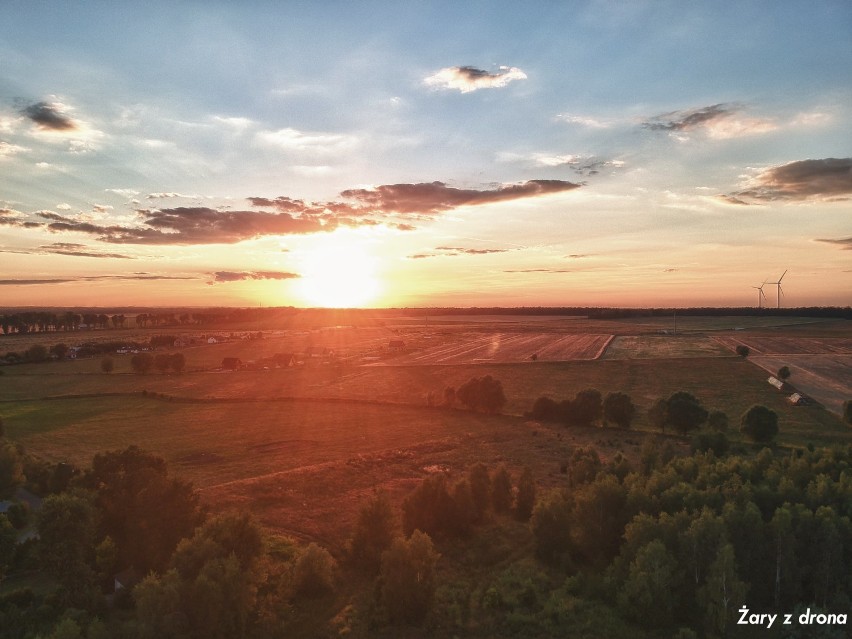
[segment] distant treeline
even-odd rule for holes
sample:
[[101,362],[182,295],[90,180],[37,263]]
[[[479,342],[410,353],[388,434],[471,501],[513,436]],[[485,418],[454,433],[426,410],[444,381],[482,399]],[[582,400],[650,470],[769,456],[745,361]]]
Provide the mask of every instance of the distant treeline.
[[301,309],[293,307],[178,309],[135,308],[135,314],[97,312],[76,312],[72,310],[30,310],[0,314],[0,330],[3,335],[135,327],[140,328],[174,326],[224,325],[249,322],[288,320],[297,317],[323,323],[344,325],[367,319],[400,317],[423,317],[447,315],[462,316],[578,316],[603,320],[631,318],[680,316],[797,317],[852,319],[852,307],[798,307],[794,308],[714,307],[667,308],[567,307],[482,307],[460,308],[446,307],[367,309]]

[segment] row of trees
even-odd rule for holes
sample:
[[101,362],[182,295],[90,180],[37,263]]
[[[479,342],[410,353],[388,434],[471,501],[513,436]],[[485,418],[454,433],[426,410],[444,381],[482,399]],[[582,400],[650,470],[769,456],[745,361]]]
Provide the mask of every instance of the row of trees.
[[127,318],[122,314],[115,314],[111,315],[91,313],[78,314],[71,311],[64,313],[58,313],[43,311],[32,311],[0,315],[0,328],[5,335],[17,333],[22,334],[38,332],[73,331],[80,330],[83,325],[89,329],[124,328]]
[[539,421],[552,421],[574,426],[590,426],[602,419],[605,425],[611,423],[621,428],[629,428],[636,412],[636,408],[629,395],[621,392],[609,393],[605,399],[597,389],[590,388],[579,391],[572,400],[566,399],[558,401],[546,396],[541,396],[535,401],[532,409],[528,416]]

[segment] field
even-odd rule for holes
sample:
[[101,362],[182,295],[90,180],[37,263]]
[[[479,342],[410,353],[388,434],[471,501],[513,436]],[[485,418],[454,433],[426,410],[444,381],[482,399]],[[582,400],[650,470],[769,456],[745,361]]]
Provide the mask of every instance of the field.
[[[99,359],[5,366],[0,381],[0,412],[8,435],[38,457],[85,466],[96,452],[137,444],[165,458],[174,472],[195,482],[211,509],[248,508],[271,528],[340,549],[360,504],[376,487],[384,487],[398,502],[423,476],[444,470],[456,475],[477,461],[506,462],[516,475],[524,465],[532,468],[541,487],[562,485],[566,477],[559,472],[574,445],[594,445],[606,460],[620,452],[635,460],[643,438],[651,429],[646,412],[655,400],[682,389],[697,395],[708,409],[723,410],[731,419],[730,439],[742,443],[736,428],[740,416],[751,404],[764,404],[779,414],[781,445],[850,443],[852,433],[834,414],[819,406],[796,407],[766,381],[766,371],[788,364],[794,370],[791,382],[833,410],[852,393],[848,351],[852,329],[844,322],[793,325],[774,329],[766,318],[692,318],[692,331],[665,337],[646,322],[597,322],[584,318],[452,318],[384,319],[371,325],[265,329],[264,339],[244,339],[236,332],[228,342],[185,347],[186,372],[132,374],[128,356],[114,355],[115,373],[102,373]],[[639,409],[631,432],[540,424],[523,417],[540,395],[564,399],[589,386],[606,393],[627,391]],[[430,407],[448,386],[456,388],[474,376],[491,375],[502,382],[508,401],[500,415],[481,415],[457,408]],[[236,371],[220,370],[224,357],[239,357],[244,363],[259,362],[277,353],[294,353],[299,364],[289,367],[260,366]],[[0,350],[16,350],[26,341],[72,343],[77,336],[54,335],[0,337]],[[100,340],[142,339],[171,330],[137,329],[96,334]],[[752,357],[743,360],[731,351],[740,340],[755,348]],[[727,324],[750,324],[754,328],[722,335]],[[312,346],[330,350],[316,359],[308,352]],[[783,348],[784,357],[758,354]],[[390,347],[402,340],[402,350]]]
[[496,331],[495,332],[458,334],[451,340],[439,345],[426,347],[420,352],[395,358],[386,363],[413,365],[442,364],[510,363],[529,361],[565,361],[598,359],[612,338],[613,335],[586,334],[530,333],[508,333]]

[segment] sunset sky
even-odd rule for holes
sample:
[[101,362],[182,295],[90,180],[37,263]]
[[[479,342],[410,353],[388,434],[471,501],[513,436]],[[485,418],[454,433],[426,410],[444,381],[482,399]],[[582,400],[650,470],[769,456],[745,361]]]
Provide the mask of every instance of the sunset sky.
[[[47,2],[0,2],[0,305],[593,306],[756,306],[757,286],[784,273],[782,306],[850,305],[852,293],[852,6],[848,0],[739,2]],[[776,286],[765,285],[769,305],[775,306]]]

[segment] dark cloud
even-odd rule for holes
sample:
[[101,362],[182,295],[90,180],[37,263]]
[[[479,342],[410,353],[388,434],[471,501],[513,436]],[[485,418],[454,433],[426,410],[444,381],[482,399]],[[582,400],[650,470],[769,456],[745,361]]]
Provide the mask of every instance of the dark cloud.
[[[531,180],[520,184],[503,185],[481,190],[450,187],[442,182],[384,185],[369,189],[354,189],[341,192],[342,201],[312,203],[287,197],[270,198],[252,197],[247,199],[254,206],[268,208],[274,211],[232,210],[204,207],[184,207],[141,209],[136,211],[142,223],[136,226],[104,225],[45,211],[35,213],[47,223],[29,223],[34,227],[41,226],[52,232],[77,232],[92,235],[99,241],[116,244],[186,245],[201,244],[231,244],[268,235],[295,235],[332,231],[341,226],[359,227],[384,224],[402,231],[414,230],[410,220],[431,220],[441,213],[463,206],[481,205],[568,191],[579,188],[579,184],[558,180]],[[0,216],[0,224],[27,225],[6,218]]]
[[757,176],[752,186],[724,197],[729,201],[801,201],[805,200],[844,201],[852,197],[852,158],[828,158],[824,159],[796,161],[768,169]]
[[748,202],[738,197],[731,195],[727,195],[723,194],[717,196],[717,198],[727,203],[735,205],[744,206],[751,206],[757,203],[752,202]]
[[841,246],[844,250],[852,250],[852,237],[846,237],[848,238],[834,239],[817,239],[816,241],[833,244]]
[[651,130],[672,132],[690,130],[703,126],[713,121],[730,116],[735,111],[728,105],[720,104],[689,110],[672,112],[653,117],[643,123],[643,127]]
[[62,112],[62,106],[54,103],[38,102],[21,109],[21,113],[30,119],[40,128],[45,130],[60,131],[68,131],[77,129],[79,125],[71,118]]
[[252,280],[282,280],[298,278],[301,276],[295,273],[271,271],[237,272],[227,271],[220,271],[212,274],[213,278],[211,284],[216,283]]
[[480,190],[450,187],[441,182],[385,185],[370,189],[356,189],[343,191],[340,196],[357,201],[359,206],[375,212],[406,214],[410,213],[432,215],[464,206],[485,204],[513,200],[566,191],[579,188],[579,184],[558,180],[531,180],[520,184],[502,185],[492,189]]
[[571,259],[581,259],[594,256],[594,254],[571,254],[566,256],[566,258]]
[[41,223],[23,220],[19,218],[13,217],[0,217],[0,226],[11,226],[25,228],[36,228],[44,226]]

